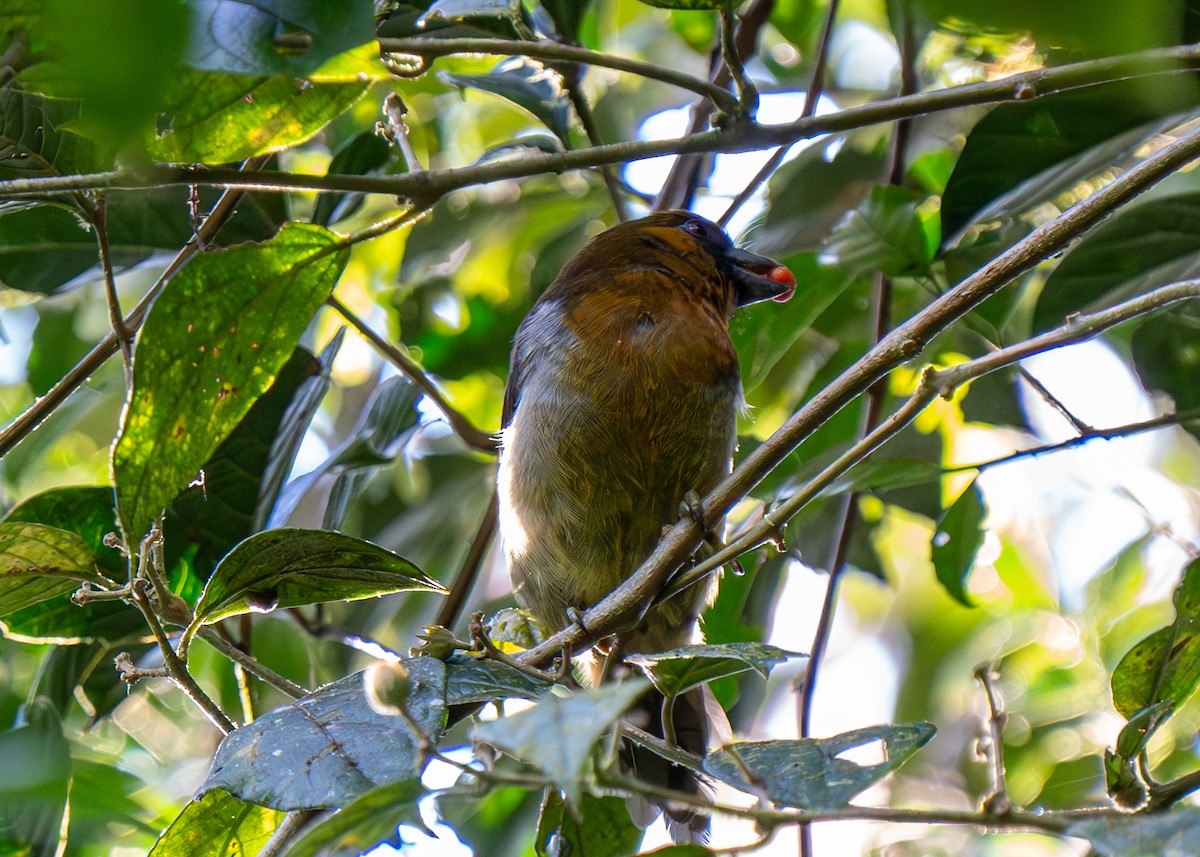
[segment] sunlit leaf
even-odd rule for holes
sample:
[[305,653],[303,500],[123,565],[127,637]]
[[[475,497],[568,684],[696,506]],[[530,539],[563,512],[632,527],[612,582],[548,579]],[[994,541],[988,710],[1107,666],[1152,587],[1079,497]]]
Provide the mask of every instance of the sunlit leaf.
[[[402,718],[376,712],[366,699],[361,672],[332,683],[309,695],[270,712],[227,736],[219,747],[202,793],[219,788],[244,800],[281,810],[313,809],[345,805],[380,786],[404,782],[417,783],[422,759],[411,731]],[[406,709],[415,723],[428,735],[438,735],[446,720],[444,697],[445,672],[443,662],[430,658],[406,659],[412,683]]]
[[1114,706],[1125,718],[1131,718],[1138,712],[1165,701],[1173,702],[1176,709],[1189,699],[1200,684],[1200,562],[1195,559],[1186,569],[1173,595],[1176,617],[1172,624],[1153,633],[1134,646],[1120,661],[1113,673],[1111,682]]
[[316,226],[289,224],[269,243],[241,246],[198,256],[172,280],[156,301],[140,333],[135,357],[133,390],[113,456],[119,516],[127,541],[138,542],[165,505],[194,478],[202,465],[272,382],[310,320],[332,289],[347,259],[348,249],[332,234]]
[[419,810],[418,801],[425,791],[416,779],[406,779],[377,787],[340,809],[330,817],[306,829],[287,850],[290,857],[354,857],[367,851],[377,844],[385,843],[401,850],[403,843],[397,831],[397,825],[403,824],[428,832]]
[[150,852],[150,857],[238,857],[258,853],[270,839],[285,816],[285,812],[245,802],[219,789],[214,789],[190,802],[161,835]]
[[559,82],[558,74],[540,63],[523,57],[510,57],[501,61],[487,75],[442,74],[442,78],[451,84],[463,88],[473,88],[498,95],[526,110],[543,122],[563,142],[568,142],[571,118],[571,105]]
[[0,522],[0,617],[77,588],[85,582],[103,586],[108,582],[98,571],[91,552],[79,535],[39,523]]
[[403,557],[369,542],[335,532],[295,529],[276,529],[253,535],[242,542],[218,564],[195,608],[195,621],[188,636],[201,626],[235,615],[340,600],[350,601],[404,591],[444,591],[440,585]]
[[[713,752],[704,761],[704,769],[720,780],[755,793],[763,789],[769,799],[782,804],[812,810],[831,810],[845,806],[853,797],[899,767],[934,736],[935,728],[929,723],[872,726],[824,739],[778,740],[732,744]],[[862,765],[840,756],[848,751],[875,743],[882,745],[883,762]],[[746,771],[755,778],[753,783],[745,782]]]

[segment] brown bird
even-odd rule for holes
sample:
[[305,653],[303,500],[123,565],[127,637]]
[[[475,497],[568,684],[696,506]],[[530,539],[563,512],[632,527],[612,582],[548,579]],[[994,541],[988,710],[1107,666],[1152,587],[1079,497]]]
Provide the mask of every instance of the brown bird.
[[[501,537],[517,599],[549,631],[556,632],[623,582],[651,552],[665,527],[679,519],[681,502],[693,492],[703,495],[730,471],[736,440],[736,416],[743,403],[737,356],[727,330],[735,309],[766,299],[787,300],[796,288],[793,274],[773,260],[736,248],[719,226],[686,211],[668,211],[616,226],[595,237],[566,266],[529,312],[515,336],[505,400],[498,484]],[[638,626],[621,635],[615,651],[653,653],[691,642],[698,636],[697,619],[710,600],[714,584],[695,586],[650,609]],[[680,747],[703,755],[709,734],[701,692],[693,691],[676,700],[671,731]],[[629,758],[638,778],[695,795],[701,787],[692,773],[638,747]],[[704,836],[708,818],[691,810],[668,812],[676,836]],[[661,696],[651,695],[638,706],[646,712],[645,728],[662,737]]]

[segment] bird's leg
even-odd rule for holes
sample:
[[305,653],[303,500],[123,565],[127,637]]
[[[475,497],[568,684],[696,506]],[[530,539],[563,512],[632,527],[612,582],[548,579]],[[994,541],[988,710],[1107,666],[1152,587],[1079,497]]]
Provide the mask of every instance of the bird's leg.
[[[695,490],[689,490],[680,505],[680,513],[688,516],[701,528],[704,534],[704,541],[715,553],[725,547],[724,541],[714,528],[710,529],[707,523],[703,508],[702,499]],[[745,571],[737,559],[732,559],[729,564],[734,574],[741,577]]]

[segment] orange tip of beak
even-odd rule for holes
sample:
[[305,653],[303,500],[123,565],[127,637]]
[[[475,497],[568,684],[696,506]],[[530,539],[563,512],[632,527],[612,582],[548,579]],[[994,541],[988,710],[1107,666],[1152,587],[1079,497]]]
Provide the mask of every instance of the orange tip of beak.
[[777,302],[787,302],[793,295],[796,288],[796,280],[794,274],[787,268],[783,266],[777,266],[771,270],[767,276],[770,280],[776,283],[787,286],[786,291],[771,299]]

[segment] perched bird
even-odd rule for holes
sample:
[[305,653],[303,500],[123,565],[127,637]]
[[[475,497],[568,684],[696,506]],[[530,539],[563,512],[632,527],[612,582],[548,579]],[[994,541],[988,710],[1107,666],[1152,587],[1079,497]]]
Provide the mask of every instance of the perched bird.
[[[498,484],[501,541],[518,602],[551,633],[569,625],[573,611],[585,611],[624,581],[652,551],[665,526],[676,522],[688,492],[707,493],[730,469],[736,442],[736,416],[743,402],[737,357],[727,327],[735,309],[766,299],[787,300],[796,288],[793,274],[773,260],[737,248],[717,225],[686,211],[667,211],[618,225],[596,236],[569,262],[529,312],[515,335],[505,400]],[[694,641],[698,617],[710,598],[712,585],[697,585],[650,609],[639,626],[621,635],[617,648],[622,654],[658,652]],[[699,691],[677,699],[669,731],[681,747],[701,755],[706,751],[708,728]],[[638,747],[629,762],[638,778],[685,792],[700,792],[692,773]],[[671,811],[676,833],[704,835],[707,819],[689,811]],[[643,700],[646,728],[662,737],[661,696]]]

